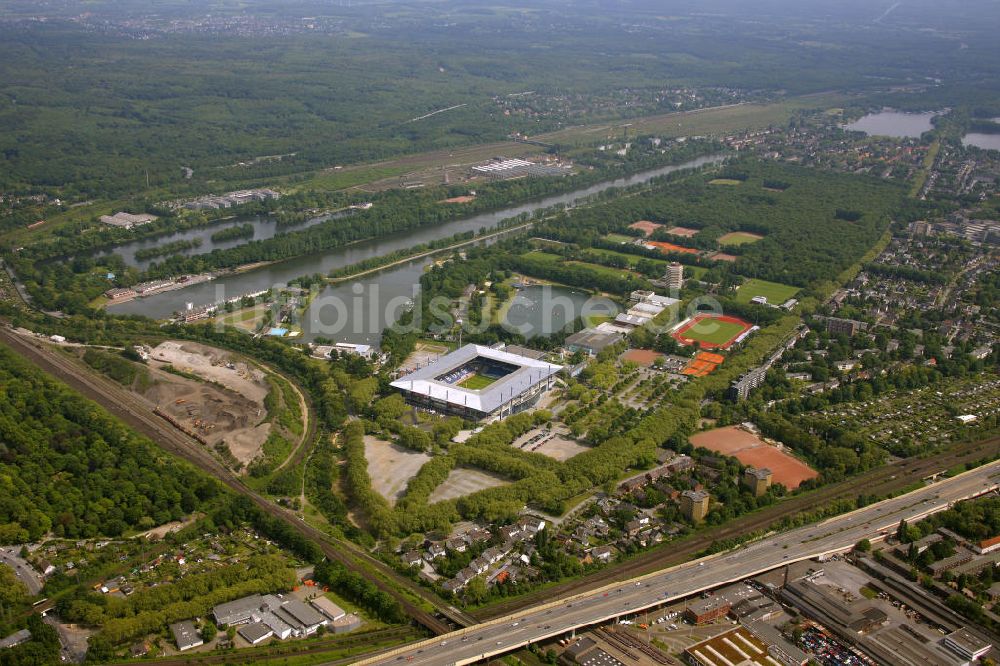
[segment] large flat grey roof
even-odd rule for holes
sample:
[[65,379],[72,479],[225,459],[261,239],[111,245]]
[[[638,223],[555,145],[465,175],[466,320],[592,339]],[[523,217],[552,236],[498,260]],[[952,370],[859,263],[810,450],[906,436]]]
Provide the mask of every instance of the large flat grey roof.
[[241,621],[260,608],[263,600],[260,594],[255,594],[215,606],[213,610],[213,613],[220,624],[229,624],[235,621]]
[[[559,372],[562,366],[474,344],[469,344],[391,383],[393,387],[485,413],[490,413],[506,402]],[[473,390],[440,381],[436,378],[478,357],[518,366],[516,370],[480,390]]]
[[242,636],[249,642],[254,644],[274,634],[272,630],[264,624],[260,622],[255,622],[244,626],[239,629],[238,633]]
[[619,333],[613,332],[605,332],[592,328],[588,328],[568,336],[565,341],[566,346],[574,345],[586,347],[598,351],[621,340],[623,336]]

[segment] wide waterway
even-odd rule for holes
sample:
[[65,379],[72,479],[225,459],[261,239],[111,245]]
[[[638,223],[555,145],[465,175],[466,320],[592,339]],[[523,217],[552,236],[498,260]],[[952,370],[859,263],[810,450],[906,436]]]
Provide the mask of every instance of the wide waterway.
[[[198,305],[214,303],[246,293],[283,286],[296,277],[318,273],[323,274],[368,259],[469,231],[477,232],[495,226],[502,220],[560,204],[569,204],[613,187],[624,187],[644,183],[658,176],[721,162],[725,156],[711,155],[609,181],[571,192],[543,198],[505,209],[427,227],[422,227],[333,249],[324,253],[294,258],[242,273],[228,275],[184,289],[156,294],[149,297],[109,306],[109,311],[116,314],[134,314],[163,319],[191,303]],[[358,280],[329,286],[320,293],[303,326],[307,340],[317,335],[355,342],[376,342],[389,317],[387,303],[395,297],[397,304],[418,294],[420,274],[431,259],[421,259],[367,275]],[[321,322],[330,321],[331,307],[337,310],[337,320],[342,319],[340,306],[331,305],[337,297],[344,300],[350,319],[367,321],[364,326],[351,326],[337,335]]]
[[[143,249],[150,249],[178,241],[199,241],[200,245],[173,254],[188,256],[203,254],[216,250],[223,250],[242,245],[254,240],[267,240],[281,233],[289,233],[317,225],[331,219],[343,217],[350,213],[346,211],[314,217],[300,223],[280,228],[275,218],[257,217],[227,220],[209,225],[125,243],[97,253],[101,255],[116,254],[120,255],[128,265],[145,270],[152,264],[164,260],[162,256],[141,260],[136,258],[136,252]],[[245,224],[252,224],[254,232],[253,236],[214,241],[211,237],[218,232]]]
[[[994,133],[974,132],[963,135],[962,142],[964,146],[974,146],[982,149],[995,150],[1000,150],[1000,133]],[[1000,124],[1000,118],[991,118],[991,122]]]
[[933,129],[932,119],[940,112],[910,113],[888,110],[866,115],[859,119],[844,126],[846,130],[863,132],[870,136],[884,136],[898,138],[919,138],[923,133]]

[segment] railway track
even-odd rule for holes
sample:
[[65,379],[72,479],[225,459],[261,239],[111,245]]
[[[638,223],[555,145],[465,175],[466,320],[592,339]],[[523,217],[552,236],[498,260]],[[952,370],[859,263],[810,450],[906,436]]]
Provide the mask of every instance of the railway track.
[[447,606],[363,551],[355,544],[337,540],[310,526],[293,514],[275,505],[256,493],[192,439],[153,414],[154,405],[105,378],[90,372],[43,344],[20,336],[5,327],[0,327],[0,340],[155,441],[164,449],[187,460],[237,492],[246,496],[265,512],[286,522],[321,548],[325,556],[364,576],[397,600],[415,621],[439,636],[452,630],[448,623],[413,604],[399,589],[407,589],[432,604],[439,613],[456,625],[463,626],[505,615],[558,596],[566,596],[682,563],[717,541],[765,529],[781,519],[836,500],[874,492],[883,495],[899,490],[925,477],[948,469],[955,465],[1000,453],[1000,437],[956,445],[934,457],[904,460],[787,500],[746,517],[738,522],[703,532],[679,544],[646,552],[621,565],[605,568],[586,577],[490,606],[470,615]]
[[[458,626],[465,626],[469,621],[440,603],[434,603],[423,590],[414,590],[415,585],[370,556],[359,557],[357,546],[334,539],[253,491],[198,443],[154,414],[155,405],[103,377],[85,370],[69,359],[40,342],[25,339],[5,327],[0,327],[0,341],[45,371],[63,381],[157,443],[161,448],[190,462],[234,491],[245,496],[266,513],[285,522],[319,546],[326,557],[363,576],[398,601],[411,618],[437,635],[452,632],[453,626],[416,605],[398,589],[407,589],[433,604],[440,614]],[[393,586],[386,582],[386,578],[394,582]],[[382,575],[372,576],[373,571]]]
[[[624,630],[620,630],[614,626],[599,629],[598,633],[602,634],[610,642],[617,645],[619,648],[631,656],[630,651],[637,650],[659,664],[670,666],[676,665],[678,662],[666,655],[658,649],[648,644],[633,636]],[[638,657],[633,657],[631,657],[638,662]]]
[[[402,642],[416,639],[421,636],[411,627],[390,627],[365,633],[320,640],[296,647],[289,651],[288,644],[273,648],[241,650],[235,662],[233,653],[209,654],[200,655],[196,653],[169,658],[143,660],[143,665],[158,666],[188,666],[192,664],[220,664],[247,663],[268,663],[272,661],[279,661],[283,663],[290,658],[312,655],[320,655],[326,652],[376,644],[386,641]],[[354,663],[362,655],[351,656],[324,662],[324,666]],[[392,647],[364,652],[365,657],[376,656]],[[129,661],[120,663],[134,663],[134,659]]]
[[472,613],[480,622],[496,618],[551,599],[585,592],[614,582],[636,577],[688,561],[715,542],[766,529],[781,519],[843,499],[852,499],[864,494],[886,495],[901,490],[917,481],[960,464],[1000,454],[1000,436],[976,442],[960,443],[932,457],[904,460],[872,470],[853,478],[793,497],[725,525],[702,532],[682,542],[649,550],[619,565],[607,567],[587,576],[485,607]]

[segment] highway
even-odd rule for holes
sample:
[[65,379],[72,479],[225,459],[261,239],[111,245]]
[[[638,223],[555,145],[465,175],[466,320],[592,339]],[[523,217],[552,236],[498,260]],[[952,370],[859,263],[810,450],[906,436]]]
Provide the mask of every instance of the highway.
[[877,539],[897,526],[901,518],[911,522],[948,507],[955,502],[980,495],[1000,488],[1000,460],[955,477],[943,480],[910,493],[814,524],[769,537],[732,551],[697,560],[666,570],[553,602],[402,648],[359,662],[363,664],[419,664],[436,666],[467,664],[508,652],[541,640],[566,635],[576,629],[638,612],[801,560],[847,550],[863,538]]
[[42,588],[44,581],[31,566],[26,560],[22,559],[19,555],[20,548],[18,546],[0,548],[0,563],[4,564],[13,569],[16,575],[26,587],[29,594],[33,596],[39,594]]

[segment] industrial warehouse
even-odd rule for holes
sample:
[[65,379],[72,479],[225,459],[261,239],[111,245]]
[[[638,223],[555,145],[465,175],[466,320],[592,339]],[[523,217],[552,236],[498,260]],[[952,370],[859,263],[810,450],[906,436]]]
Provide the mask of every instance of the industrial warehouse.
[[532,407],[543,393],[551,388],[556,374],[561,370],[561,366],[485,346],[469,344],[393,382],[392,386],[401,391],[407,401],[416,406],[475,420],[492,420],[506,417]]

